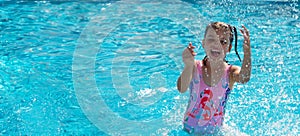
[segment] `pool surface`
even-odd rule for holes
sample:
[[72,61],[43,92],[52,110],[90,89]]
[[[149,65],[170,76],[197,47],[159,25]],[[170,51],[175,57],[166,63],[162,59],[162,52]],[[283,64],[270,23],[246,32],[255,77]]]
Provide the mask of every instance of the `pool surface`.
[[[176,81],[184,67],[181,57],[182,50],[191,42],[196,45],[198,54],[195,59],[202,59],[205,55],[200,43],[203,37],[205,27],[209,22],[218,21],[225,22],[240,28],[243,23],[250,31],[252,52],[252,71],[251,80],[246,84],[236,84],[227,101],[224,128],[218,135],[300,135],[300,77],[299,55],[300,47],[300,33],[299,0],[281,1],[277,0],[271,1],[248,1],[244,0],[237,2],[229,0],[198,1],[162,0],[124,0],[120,1],[96,0],[83,2],[69,1],[0,1],[0,135],[141,135],[188,135],[182,128],[182,120],[188,101],[189,93],[180,94],[176,88]],[[242,66],[233,50],[227,56],[228,63]],[[238,47],[239,55],[243,56],[242,41],[242,35],[239,33]]]

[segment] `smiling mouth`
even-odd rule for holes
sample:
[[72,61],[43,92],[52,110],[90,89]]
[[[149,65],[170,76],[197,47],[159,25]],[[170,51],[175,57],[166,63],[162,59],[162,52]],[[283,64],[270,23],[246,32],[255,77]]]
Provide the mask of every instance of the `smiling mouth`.
[[211,50],[211,52],[212,56],[217,57],[222,53],[218,50]]

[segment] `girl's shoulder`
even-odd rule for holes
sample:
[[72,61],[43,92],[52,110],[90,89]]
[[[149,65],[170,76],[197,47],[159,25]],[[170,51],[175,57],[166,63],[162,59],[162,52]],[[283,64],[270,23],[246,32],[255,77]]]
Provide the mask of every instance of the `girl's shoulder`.
[[195,63],[194,64],[195,68],[203,66],[203,64],[202,60],[196,60],[194,61]]
[[231,87],[229,87],[232,91],[233,87],[233,86],[236,81],[234,80],[234,76],[235,78],[238,74],[239,76],[240,70],[241,68],[239,66],[231,65],[229,72],[229,74],[230,78],[229,76],[230,81],[229,86]]
[[195,64],[198,65],[196,64],[201,64],[202,62],[202,60],[195,60]]
[[235,65],[231,65],[230,68],[230,73],[239,73],[241,68],[241,67]]

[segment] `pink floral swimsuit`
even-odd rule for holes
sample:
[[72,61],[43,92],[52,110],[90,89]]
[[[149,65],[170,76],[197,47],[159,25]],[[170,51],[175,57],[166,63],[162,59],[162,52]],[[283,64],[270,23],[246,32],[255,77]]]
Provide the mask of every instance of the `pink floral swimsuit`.
[[211,87],[205,84],[202,75],[202,69],[203,61],[197,61],[197,67],[194,73],[194,75],[189,87],[190,89],[190,97],[189,102],[184,118],[183,122],[184,126],[184,130],[190,133],[201,133],[203,134],[212,133],[219,128],[222,124],[224,117],[225,107],[226,101],[230,92],[229,85],[229,72],[231,65],[226,66],[226,70],[218,84],[215,86]]

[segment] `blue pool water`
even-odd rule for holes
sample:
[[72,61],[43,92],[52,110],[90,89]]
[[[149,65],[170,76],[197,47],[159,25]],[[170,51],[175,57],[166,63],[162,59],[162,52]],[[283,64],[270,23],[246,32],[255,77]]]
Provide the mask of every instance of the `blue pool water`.
[[[246,135],[300,135],[299,129],[300,123],[300,93],[299,64],[300,38],[299,0],[283,1],[243,1],[237,2],[229,0],[199,1],[170,1],[164,0],[140,1],[136,0],[110,1],[94,1],[85,2],[57,1],[0,1],[0,135],[77,135],[81,134],[92,135],[187,135],[182,129],[182,119],[188,100],[188,93],[180,94],[176,89],[176,80],[183,68],[181,57],[182,51],[190,41],[199,47],[196,59],[202,59],[205,55],[199,44],[203,37],[204,29],[208,22],[217,21],[223,21],[238,27],[244,24],[250,31],[251,39],[253,68],[251,79],[246,85],[236,84],[230,96],[226,107],[224,135],[238,135],[242,133]],[[241,66],[233,50],[227,57],[229,63]],[[242,46],[237,49],[243,57]],[[243,40],[239,38],[239,45]]]

